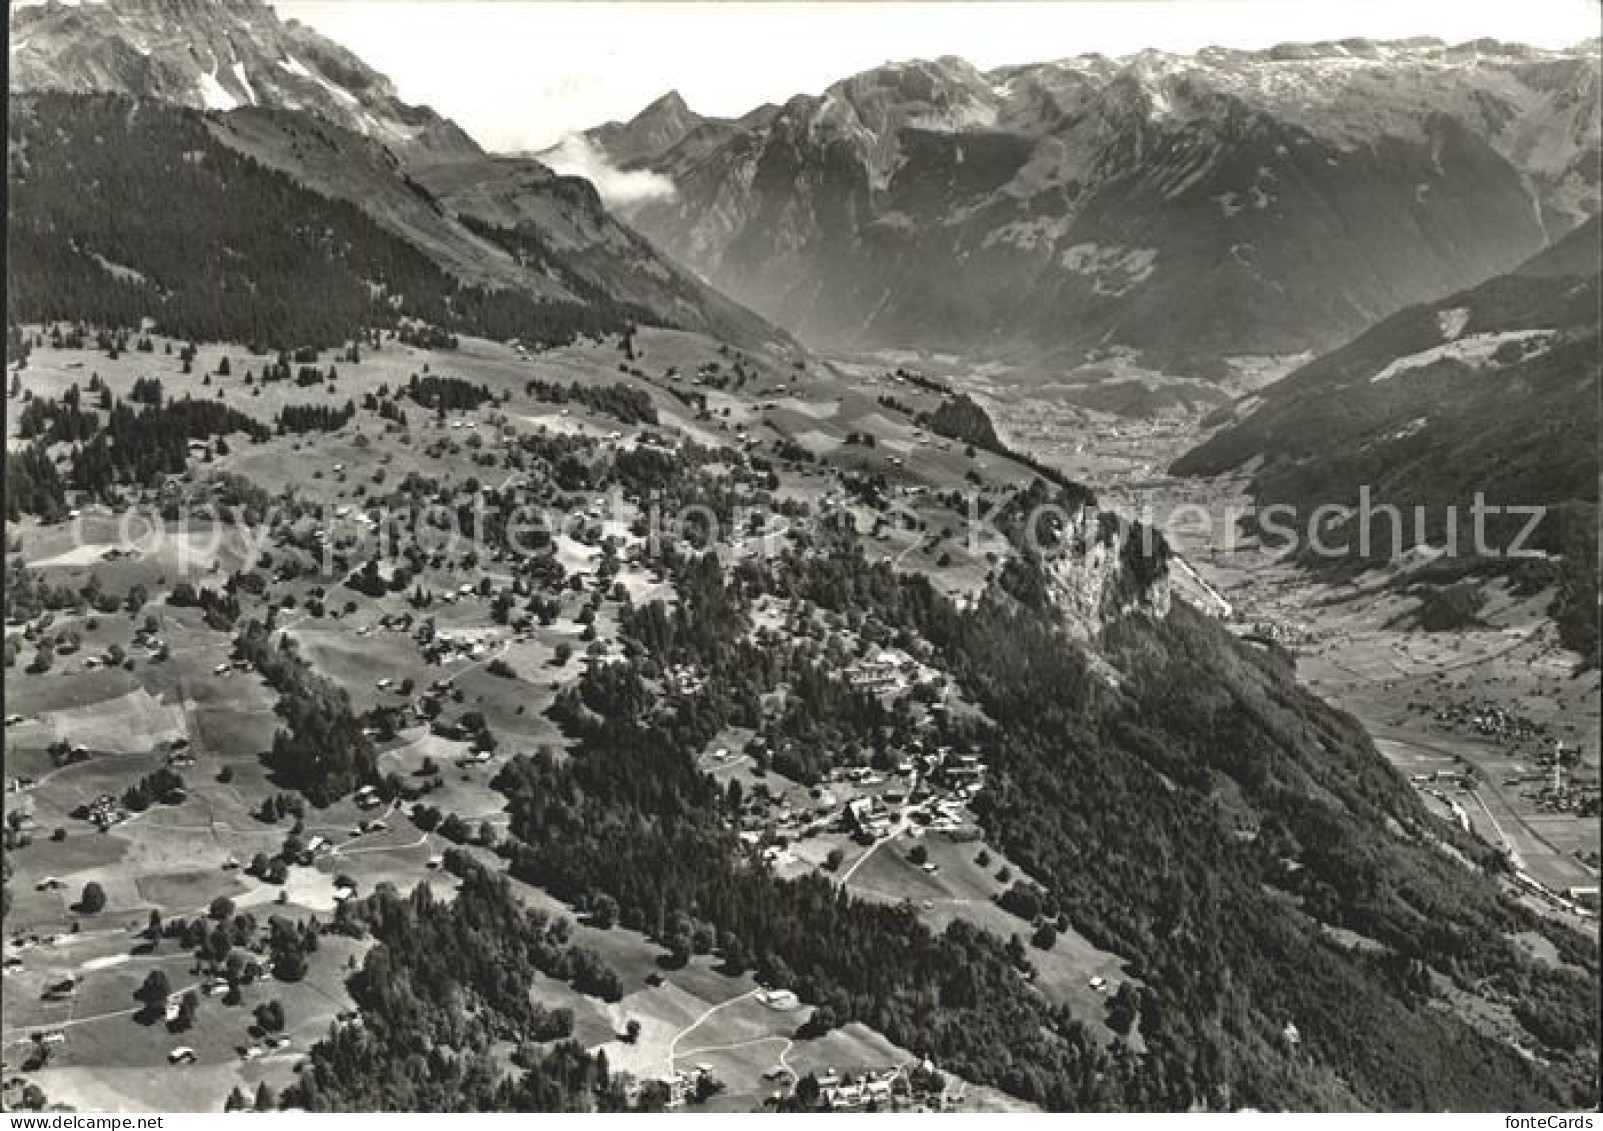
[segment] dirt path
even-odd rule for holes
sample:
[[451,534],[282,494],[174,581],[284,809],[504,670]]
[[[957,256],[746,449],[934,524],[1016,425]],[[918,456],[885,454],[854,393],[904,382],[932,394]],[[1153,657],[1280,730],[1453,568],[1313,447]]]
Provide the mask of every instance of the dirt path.
[[698,1047],[681,1052],[676,1055],[676,1060],[711,1053],[731,1051],[771,1042],[783,1042],[788,1046],[794,1043],[791,1039],[779,1034],[774,1034],[722,1045]]
[[795,1042],[791,1039],[787,1039],[784,1046],[777,1055],[776,1066],[788,1073],[790,1089],[793,1093],[800,1077],[798,1073],[788,1061],[788,1055],[794,1048]]
[[374,845],[358,846],[340,845],[333,848],[326,857],[330,859],[376,852],[404,851],[420,847],[429,847],[431,834],[425,832],[415,842],[393,845]]
[[743,1000],[753,997],[757,991],[753,990],[745,990],[726,1000],[708,1008],[689,1025],[678,1032],[669,1042],[667,1053],[667,1067],[669,1075],[672,1076],[679,1055],[676,1051],[680,1042],[688,1035],[720,1011]]
[[[903,834],[911,823],[910,813],[911,807],[910,803],[900,809],[897,824],[893,828],[867,848],[838,879],[838,883],[843,887],[847,886],[858,869],[884,844]],[[907,790],[909,799],[917,789],[919,775],[913,774]]]
[[[52,1024],[39,1024],[9,1028],[4,1031],[6,1034],[23,1033],[23,1036],[12,1039],[8,1043],[25,1043],[31,1039],[27,1034],[37,1031],[63,1029],[126,1016],[131,1016],[145,1011],[149,1007],[140,1006],[81,1017]],[[202,983],[197,981],[174,989],[170,993],[180,996],[190,991],[199,989]]]

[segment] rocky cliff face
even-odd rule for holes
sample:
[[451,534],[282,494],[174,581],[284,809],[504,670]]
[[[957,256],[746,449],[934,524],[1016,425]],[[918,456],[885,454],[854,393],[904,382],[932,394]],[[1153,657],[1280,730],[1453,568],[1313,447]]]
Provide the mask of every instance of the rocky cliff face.
[[1094,638],[1111,623],[1132,615],[1145,615],[1161,619],[1168,615],[1173,598],[1170,550],[1161,532],[1088,505],[1065,516],[1062,510],[1050,509],[1026,517],[1022,511],[1004,520],[1011,540],[1020,553],[1020,570],[1004,569],[1003,587],[1028,604],[1052,609],[1071,634],[1083,640]]
[[1091,633],[1111,620],[1138,614],[1149,615],[1160,619],[1168,615],[1172,598],[1170,573],[1166,566],[1151,576],[1138,577],[1125,559],[1125,534],[1118,534],[1108,543],[1096,542],[1078,551],[1050,559],[1047,564],[1050,597],[1066,623],[1080,632]]
[[697,127],[655,155],[639,138],[664,139],[659,105],[638,130],[616,125],[591,133],[593,143],[674,180],[674,196],[641,203],[632,220],[654,240],[719,286],[816,343],[1056,351],[1074,359],[1122,345],[1168,358],[1329,348],[1401,306],[1455,290],[1511,267],[1595,211],[1598,180],[1598,44],[1551,52],[1497,43],[1343,41],[1254,52],[1210,50],[1186,57],[1149,52],[1118,60],[1095,56],[981,72],[957,58],[885,66],[741,120]]

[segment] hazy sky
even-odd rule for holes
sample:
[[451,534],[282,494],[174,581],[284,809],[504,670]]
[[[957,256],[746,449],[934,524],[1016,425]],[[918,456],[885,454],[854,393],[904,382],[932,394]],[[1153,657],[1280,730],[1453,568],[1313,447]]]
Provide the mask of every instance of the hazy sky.
[[1378,39],[1430,34],[1452,42],[1490,36],[1544,46],[1564,46],[1598,33],[1599,0],[1077,0],[1073,2],[886,3],[851,0],[823,3],[531,2],[527,0],[275,0],[280,15],[298,18],[351,49],[395,80],[404,98],[434,106],[492,149],[541,149],[571,132],[614,118],[627,118],[668,89],[677,89],[698,112],[731,116],[796,93],[816,93],[839,78],[890,60],[958,54],[983,67],[1100,52],[1116,56],[1149,47],[1188,52],[1210,44],[1259,48],[1280,42],[1366,36]]

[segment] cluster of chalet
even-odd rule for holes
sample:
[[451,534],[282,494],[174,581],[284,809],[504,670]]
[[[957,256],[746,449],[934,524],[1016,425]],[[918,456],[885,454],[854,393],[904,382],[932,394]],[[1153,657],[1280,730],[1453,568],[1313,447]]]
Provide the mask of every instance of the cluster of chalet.
[[240,1058],[247,1062],[259,1059],[270,1052],[281,1051],[291,1045],[291,1038],[282,1034],[273,1034],[265,1037],[261,1044],[254,1044],[242,1047],[239,1051]]
[[[666,1088],[665,1105],[670,1110],[680,1109],[721,1089],[722,1085],[715,1076],[713,1065],[703,1063],[687,1068],[674,1070],[671,1075],[659,1081],[649,1082],[654,1086]],[[625,1084],[625,1097],[631,1102],[638,1101],[647,1082],[629,1077]]]
[[325,837],[321,835],[312,835],[304,844],[295,862],[302,866],[311,866],[318,858],[328,855],[333,851],[334,845]]
[[[942,747],[931,753],[917,753],[898,764],[896,777],[905,779],[905,786],[898,782],[874,796],[859,796],[847,804],[843,813],[846,829],[862,839],[877,839],[889,833],[898,811],[916,826],[960,838],[973,834],[964,807],[983,787],[985,766],[977,754]],[[845,772],[848,779],[855,777],[860,785],[877,784],[878,776],[860,769]]]
[[1581,919],[1592,919],[1597,917],[1599,912],[1599,890],[1597,886],[1578,886],[1559,891],[1549,887],[1525,870],[1517,868],[1513,874],[1515,883],[1526,892],[1557,910],[1573,915]]
[[694,666],[687,664],[677,664],[667,668],[663,673],[662,680],[664,690],[672,694],[688,697],[699,694],[705,685],[705,677],[697,671]]
[[892,1112],[899,1111],[948,1111],[961,1107],[961,1096],[951,1088],[950,1081],[937,1071],[929,1060],[916,1065],[904,1065],[870,1070],[856,1074],[842,1073],[831,1067],[814,1075],[820,1087],[819,1097],[831,1110]]
[[926,668],[903,653],[887,650],[856,662],[846,669],[844,677],[848,685],[854,689],[872,694],[902,691],[913,685],[934,681],[938,674],[932,669]]
[[1585,764],[1583,746],[1562,741],[1545,721],[1531,719],[1488,699],[1453,700],[1433,709],[1434,721],[1449,729],[1465,730],[1505,747],[1510,757],[1530,758],[1530,764],[1515,765],[1503,778],[1503,785],[1521,788],[1521,797],[1551,812],[1595,816],[1599,811],[1600,783],[1597,772]]
[[904,666],[894,653],[882,652],[876,658],[859,661],[847,670],[846,677],[848,684],[855,689],[876,694],[899,689],[905,684]]
[[1557,741],[1549,735],[1549,725],[1509,710],[1494,701],[1470,699],[1449,702],[1435,709],[1434,719],[1438,722],[1467,729],[1480,736],[1492,738],[1500,742],[1516,744],[1541,741],[1551,744]]
[[165,761],[168,766],[177,769],[192,768],[196,763],[196,758],[189,739],[185,737],[178,737],[170,741],[165,757]]
[[[831,768],[825,781],[811,789],[805,802],[774,795],[761,785],[742,801],[739,838],[754,849],[761,845],[765,861],[774,866],[789,860],[788,844],[833,831],[847,832],[864,844],[885,837],[903,820],[920,830],[941,833],[959,841],[978,837],[966,805],[983,788],[985,767],[978,754],[942,747],[929,751],[907,751],[890,771],[882,772],[866,766]],[[714,757],[728,758],[728,750],[720,749]]]
[[819,1077],[822,1098],[835,1110],[862,1110],[870,1108],[884,1109],[892,1106],[896,1083],[900,1078],[900,1070],[893,1068],[866,1074],[856,1078],[842,1078],[831,1070]]
[[135,648],[140,648],[152,657],[165,655],[169,646],[154,627],[142,626],[133,632],[132,643]]
[[129,814],[119,800],[107,793],[101,793],[88,806],[88,819],[99,831],[104,831],[126,820]]
[[1317,635],[1310,625],[1297,622],[1269,619],[1262,619],[1248,624],[1237,624],[1233,630],[1248,638],[1289,648],[1297,648],[1310,646],[1317,642]]

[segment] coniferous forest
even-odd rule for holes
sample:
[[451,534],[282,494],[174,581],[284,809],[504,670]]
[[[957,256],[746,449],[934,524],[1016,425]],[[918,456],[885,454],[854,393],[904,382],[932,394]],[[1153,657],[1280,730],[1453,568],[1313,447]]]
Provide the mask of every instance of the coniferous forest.
[[106,326],[135,328],[148,316],[165,335],[209,341],[240,340],[255,350],[339,345],[371,325],[391,326],[404,315],[445,330],[547,345],[620,330],[643,313],[590,293],[575,301],[537,299],[522,291],[465,286],[351,203],[322,196],[217,141],[199,112],[103,94],[42,93],[18,97],[10,105],[10,323],[79,320]]

